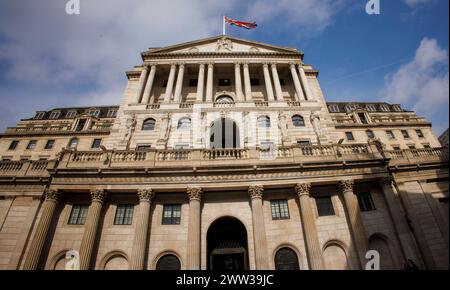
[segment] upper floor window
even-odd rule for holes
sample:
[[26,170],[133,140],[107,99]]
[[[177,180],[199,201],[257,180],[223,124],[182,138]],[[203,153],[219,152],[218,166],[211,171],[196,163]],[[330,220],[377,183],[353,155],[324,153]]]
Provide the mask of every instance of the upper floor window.
[[230,79],[219,79],[219,86],[230,86]]
[[414,144],[411,144],[407,145],[409,149],[416,149],[416,146]]
[[99,117],[100,113],[100,110],[94,109],[93,110],[89,110],[88,113],[89,115],[95,117]]
[[68,118],[75,118],[77,113],[75,110],[71,110],[67,112],[65,117]]
[[53,149],[55,142],[55,140],[48,140],[44,148],[45,150],[49,150]]
[[222,96],[218,98],[217,97],[216,103],[225,104],[230,104],[234,103],[234,101],[231,97],[227,96]]
[[345,107],[346,111],[349,112],[353,111],[357,109],[358,109],[358,105],[354,104],[347,104]]
[[374,132],[371,130],[367,130],[366,133],[368,138],[370,139],[375,138]]
[[309,140],[297,140],[297,145],[300,146],[311,146],[311,141]]
[[72,208],[69,219],[68,224],[75,225],[84,225],[85,223],[89,207],[88,205],[73,205]]
[[396,151],[401,151],[401,150],[400,146],[392,146],[393,150]]
[[144,121],[142,126],[142,130],[145,131],[153,131],[155,128],[156,120],[152,118],[150,118],[145,120]]
[[393,105],[393,110],[399,112],[403,111],[400,105]]
[[394,135],[393,131],[389,130],[387,132],[386,130],[386,134],[388,138],[388,139],[392,140],[395,139],[395,135]]
[[368,124],[368,120],[365,114],[366,113],[358,113],[358,116],[362,124]]
[[423,134],[422,130],[418,129],[416,131],[418,137],[420,138],[424,138],[424,134]]
[[305,122],[303,117],[299,115],[294,115],[292,118],[293,125],[296,127],[303,127],[305,126]]
[[11,151],[16,149],[19,143],[19,141],[17,140],[13,140],[15,141],[12,141],[8,149],[8,150],[12,150]]
[[328,106],[330,112],[340,112],[339,106],[336,104],[332,104]]
[[86,123],[86,119],[79,119],[76,126],[75,131],[82,131],[84,128]]
[[181,205],[179,204],[165,204],[163,208],[163,215],[162,224],[169,225],[176,225],[180,224],[181,216]]
[[61,113],[60,111],[53,111],[50,115],[50,117],[48,118],[53,119],[58,119],[60,117]]
[[349,141],[353,141],[355,140],[354,136],[352,132],[345,132],[347,140]]
[[375,112],[376,110],[376,106],[372,104],[367,104],[366,107],[367,110],[371,112]]
[[315,199],[318,212],[318,215],[321,216],[331,216],[335,215],[335,213],[332,201],[331,196],[326,196],[324,197],[316,197]]
[[289,214],[288,201],[286,200],[271,200],[270,202],[271,206],[272,218],[273,220],[288,219],[289,219]]
[[37,112],[34,118],[35,119],[43,119],[45,116],[45,112]]
[[133,204],[120,204],[118,205],[117,205],[115,217],[114,222],[115,225],[131,225],[133,216],[134,206]]
[[117,109],[109,109],[107,115],[108,118],[115,118],[117,115]]
[[94,139],[92,144],[91,147],[91,148],[96,149],[96,148],[100,148],[102,140],[103,139]]
[[410,138],[409,134],[407,130],[401,130],[401,132],[403,136],[405,139],[409,139]]
[[389,112],[390,110],[388,105],[384,104],[380,105],[380,110],[385,112]]
[[369,192],[364,192],[366,193],[358,193],[357,196],[359,206],[361,211],[372,211],[376,209],[371,195]]
[[29,141],[29,142],[26,148],[28,150],[33,150],[35,149],[37,144],[37,140],[33,140]]
[[260,118],[259,116],[257,120],[258,124],[258,127],[266,128],[270,128],[271,126],[270,118],[267,116],[260,116]]
[[71,149],[76,149],[78,144],[78,139],[76,138],[72,138],[69,142],[68,146],[70,150]]
[[177,129],[183,130],[186,129],[190,129],[191,125],[191,119],[187,118],[181,118],[178,122]]
[[423,148],[427,149],[431,148],[430,144],[422,144]]

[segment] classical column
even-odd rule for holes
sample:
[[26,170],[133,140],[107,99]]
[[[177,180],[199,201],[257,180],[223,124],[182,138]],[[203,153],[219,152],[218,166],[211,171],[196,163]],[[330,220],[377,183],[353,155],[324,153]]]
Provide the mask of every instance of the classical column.
[[263,209],[262,199],[263,195],[263,185],[253,185],[249,187],[248,192],[251,199],[252,218],[253,224],[253,236],[254,242],[255,252],[256,270],[268,270],[268,261],[267,246],[265,226],[264,222]]
[[36,270],[39,265],[39,262],[44,246],[53,218],[56,209],[61,195],[57,190],[45,190],[45,200],[42,207],[42,214],[38,224],[27,256],[23,268],[25,270]]
[[201,213],[201,199],[202,189],[195,187],[187,187],[187,193],[189,200],[189,221],[188,230],[187,253],[187,270],[200,270],[200,256],[201,252],[200,243],[200,231],[201,223],[200,225]]
[[148,66],[144,66],[139,79],[138,88],[136,92],[135,98],[133,103],[139,103],[144,90],[147,76],[148,72]]
[[301,220],[303,227],[308,259],[311,270],[325,270],[322,252],[319,241],[315,221],[315,217],[312,210],[311,205],[311,199],[310,195],[311,183],[301,183],[296,185],[295,189],[298,196],[300,206]]
[[208,64],[207,77],[206,96],[206,101],[209,102],[213,102],[213,73],[214,65],[211,63]]
[[172,94],[175,76],[176,70],[176,65],[174,64],[172,64],[170,70],[169,77],[167,83],[166,91],[165,92],[164,103],[168,104],[170,103]]
[[290,65],[290,69],[294,84],[297,95],[297,101],[301,101],[306,99],[305,98],[301,85],[297,71],[294,63],[291,63]]
[[306,95],[306,99],[309,100],[313,100],[313,97],[312,92],[310,87],[304,70],[301,64],[298,67],[300,75],[300,78]]
[[271,66],[275,89],[276,95],[276,97],[278,101],[282,101],[283,99],[283,95],[279,77],[276,64],[274,62]]
[[148,232],[150,216],[150,211],[151,203],[155,193],[150,189],[139,189],[138,194],[140,203],[139,204],[139,215],[137,220],[136,231],[134,235],[134,239],[131,257],[130,266],[130,270],[144,270],[145,254],[145,249],[147,244],[148,238]]
[[151,67],[149,75],[147,79],[147,83],[146,83],[144,92],[142,98],[141,103],[143,104],[147,104],[149,103],[150,95],[152,90],[156,72],[156,65],[151,65]]
[[197,86],[197,94],[196,101],[201,103],[202,102],[203,102],[204,83],[205,69],[205,64],[201,63],[200,62],[199,68],[199,72]]
[[263,64],[263,70],[265,82],[267,94],[267,97],[268,101],[273,101],[274,99],[273,89],[272,87],[270,75],[268,67],[268,64],[264,63],[266,64]]
[[85,228],[80,248],[80,270],[87,270],[89,269],[92,257],[92,252],[95,244],[98,226],[99,221],[102,207],[106,197],[106,192],[103,190],[92,190],[91,193],[92,202],[89,208],[85,226]]
[[176,85],[174,97],[174,102],[177,103],[181,103],[181,96],[183,84],[184,76],[185,65],[184,64],[180,64],[179,67]]
[[235,91],[237,99],[237,101],[243,101],[242,86],[241,76],[240,63],[235,63]]
[[250,76],[249,69],[249,65],[248,63],[244,63],[243,66],[244,76],[245,94],[245,100],[247,101],[251,101],[252,99],[251,81]]
[[380,179],[380,184],[382,188],[385,197],[389,212],[392,218],[393,224],[398,236],[402,249],[404,253],[404,258],[413,260],[418,266],[422,263],[417,254],[415,242],[410,231],[404,215],[402,215],[402,211],[399,200],[394,191],[393,183],[393,179],[390,177]]
[[352,180],[344,180],[339,182],[339,187],[342,194],[344,198],[344,204],[346,211],[350,230],[355,247],[360,263],[361,269],[365,269],[365,264],[366,262],[365,255],[367,251],[367,241],[362,221],[360,214],[358,202],[357,198],[353,191],[354,181]]

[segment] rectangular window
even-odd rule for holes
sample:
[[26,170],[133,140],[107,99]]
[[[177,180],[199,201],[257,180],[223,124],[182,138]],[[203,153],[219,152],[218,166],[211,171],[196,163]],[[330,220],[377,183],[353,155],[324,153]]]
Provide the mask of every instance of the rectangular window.
[[394,133],[390,130],[389,130],[385,132],[387,133],[386,134],[388,138],[388,139],[392,140],[396,138],[395,137]]
[[75,225],[84,225],[85,223],[89,207],[89,205],[73,205],[72,208],[69,219],[68,224]]
[[424,138],[424,136],[423,132],[419,129],[417,129],[416,132],[418,137],[420,138]]
[[393,150],[396,151],[401,151],[401,148],[398,146],[393,146]]
[[318,212],[318,215],[321,216],[331,216],[335,215],[335,214],[332,201],[331,196],[327,196],[325,197],[316,197],[315,199]]
[[354,136],[352,132],[345,132],[347,140],[350,141],[354,141],[354,139],[355,141]]
[[358,116],[362,124],[368,124],[368,121],[364,113],[358,113]]
[[333,104],[328,106],[330,112],[340,112],[339,106],[337,104]]
[[45,115],[45,112],[37,112],[34,118],[35,119],[43,119]]
[[50,115],[50,119],[58,119],[60,117],[61,113],[62,112],[56,111],[52,112]]
[[166,204],[168,205],[164,205],[163,210],[162,224],[165,225],[176,225],[180,224],[181,216],[181,204]]
[[357,194],[358,202],[360,209],[363,212],[376,210],[371,194],[366,192],[367,193],[359,193]]
[[198,79],[190,79],[189,82],[189,87],[197,87],[198,83]]
[[56,140],[48,140],[44,148],[45,150],[49,150],[53,149],[55,141]]
[[103,139],[94,139],[92,144],[91,148],[100,148],[100,147],[102,140]]
[[136,150],[141,151],[149,150],[151,149],[151,145],[139,145]]
[[423,144],[423,148],[428,149],[432,147],[428,144]]
[[289,214],[288,201],[286,200],[271,200],[270,202],[271,206],[272,218],[274,220],[289,219]]
[[375,105],[371,104],[367,104],[369,105],[366,105],[367,110],[373,112],[377,111],[376,110],[376,109]]
[[76,115],[76,111],[72,110],[67,112],[65,117],[71,119],[69,118],[74,118]]
[[115,118],[117,115],[117,110],[115,109],[110,109],[107,114],[107,117],[110,118]]
[[311,141],[309,140],[298,140],[297,143],[299,146],[309,146],[311,145]]
[[13,140],[15,141],[12,141],[8,149],[8,150],[12,150],[11,151],[16,149],[19,143],[19,141],[17,140]]
[[404,139],[409,139],[410,138],[409,134],[407,130],[401,130],[401,132],[403,136]]
[[28,150],[34,150],[36,148],[37,142],[36,140],[33,140],[29,141],[29,142],[26,148]]
[[230,79],[219,79],[219,86],[230,86]]
[[86,123],[86,119],[80,119],[78,122],[78,123],[75,130],[78,131],[82,131]]
[[407,146],[409,147],[407,148],[412,149],[416,149],[416,146],[412,144],[411,144]]
[[370,130],[366,131],[366,132],[369,139],[375,138],[374,132],[371,130]]
[[96,117],[98,118],[100,114],[100,110],[91,110],[87,113],[91,116]]
[[114,225],[131,225],[133,216],[134,206],[133,204],[121,204],[117,205],[114,223]]
[[258,78],[251,78],[250,80],[251,86],[260,86],[260,82]]

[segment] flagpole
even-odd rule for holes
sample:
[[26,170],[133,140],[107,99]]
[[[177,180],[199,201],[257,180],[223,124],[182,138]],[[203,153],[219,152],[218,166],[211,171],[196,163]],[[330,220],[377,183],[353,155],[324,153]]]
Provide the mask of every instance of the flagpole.
[[223,16],[223,35],[226,35],[226,29],[225,16]]

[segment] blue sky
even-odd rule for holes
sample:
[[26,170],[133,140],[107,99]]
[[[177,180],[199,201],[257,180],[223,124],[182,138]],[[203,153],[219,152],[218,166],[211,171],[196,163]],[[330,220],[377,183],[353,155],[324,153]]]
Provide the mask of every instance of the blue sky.
[[256,0],[252,1],[182,0],[81,0],[81,15],[69,15],[65,13],[66,0],[0,0],[0,131],[16,124],[19,119],[32,116],[35,111],[67,106],[119,104],[126,82],[125,71],[141,63],[140,52],[148,48],[173,44],[221,34],[221,14],[243,20],[256,20],[259,26],[256,30],[249,31],[233,27],[228,28],[229,35],[285,46],[296,47],[305,52],[305,62],[320,70],[319,78],[327,101],[383,101],[399,103],[431,121],[436,135],[448,128],[449,76],[448,70],[449,0],[381,0],[381,15],[369,15],[365,13],[366,0]]

